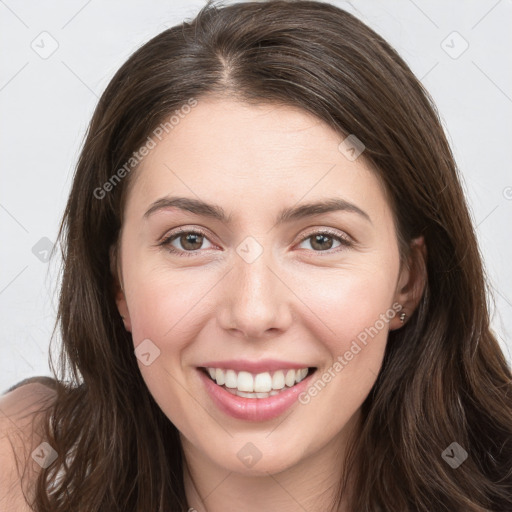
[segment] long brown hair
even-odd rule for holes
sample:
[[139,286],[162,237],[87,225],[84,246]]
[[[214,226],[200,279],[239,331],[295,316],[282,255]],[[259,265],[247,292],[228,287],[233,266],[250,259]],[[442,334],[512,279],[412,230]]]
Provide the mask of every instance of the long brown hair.
[[[399,55],[383,39],[354,16],[330,4],[311,1],[271,1],[219,5],[208,3],[193,20],[165,30],[135,52],[114,76],[97,104],[79,159],[59,235],[63,254],[62,278],[58,316],[62,342],[58,373],[52,366],[58,391],[53,409],[49,410],[45,437],[60,457],[39,475],[34,508],[40,512],[99,511],[186,511],[182,452],[177,431],[152,398],[142,378],[134,354],[131,336],[124,328],[114,301],[115,280],[109,264],[109,252],[118,239],[127,187],[137,169],[118,172],[163,121],[191,101],[213,94],[258,104],[272,102],[307,110],[344,136],[354,133],[366,147],[364,155],[385,183],[393,209],[403,257],[409,241],[423,235],[428,249],[426,289],[417,310],[402,329],[390,332],[383,364],[375,385],[363,404],[361,429],[344,464],[354,478],[350,509],[359,512],[394,511],[478,512],[512,510],[512,373],[489,326],[486,285],[481,258],[452,153],[430,96]],[[454,441],[468,452],[468,458],[455,470],[441,456]],[[340,482],[338,498],[344,490]]]

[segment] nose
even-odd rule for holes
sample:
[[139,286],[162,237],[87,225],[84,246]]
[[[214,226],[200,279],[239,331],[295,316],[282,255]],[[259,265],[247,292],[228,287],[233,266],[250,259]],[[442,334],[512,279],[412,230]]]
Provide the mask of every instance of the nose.
[[249,263],[239,256],[235,258],[234,267],[226,277],[227,282],[224,289],[223,302],[217,313],[220,326],[235,335],[253,340],[268,338],[288,329],[292,321],[292,317],[290,300],[293,294],[286,285],[286,278],[269,255],[269,251],[264,251],[256,260]]

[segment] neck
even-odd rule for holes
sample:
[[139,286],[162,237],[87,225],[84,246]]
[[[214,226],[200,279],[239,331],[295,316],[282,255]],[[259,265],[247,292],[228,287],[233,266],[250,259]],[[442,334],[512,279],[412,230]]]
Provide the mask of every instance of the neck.
[[[184,479],[187,502],[193,512],[224,512],[232,510],[244,510],[244,512],[261,512],[261,510],[278,510],[282,512],[295,512],[300,509],[312,512],[348,512],[348,495],[342,495],[340,504],[335,503],[343,473],[343,464],[346,452],[348,436],[357,423],[360,414],[356,414],[341,432],[327,444],[310,456],[302,459],[296,464],[278,473],[256,476],[230,471],[216,464],[203,453],[198,451],[182,436],[183,450],[185,456]],[[350,491],[350,477],[347,491]]]

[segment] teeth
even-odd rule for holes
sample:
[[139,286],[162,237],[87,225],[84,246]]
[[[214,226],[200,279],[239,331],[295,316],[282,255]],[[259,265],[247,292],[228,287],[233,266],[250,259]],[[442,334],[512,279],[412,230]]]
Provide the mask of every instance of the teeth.
[[[248,372],[242,371],[238,373],[237,384],[237,390],[244,392],[254,392],[254,380],[253,375]],[[218,369],[215,371],[219,371]]]
[[225,386],[229,388],[236,388],[237,386],[237,374],[232,370],[227,370],[225,373]]
[[295,378],[297,383],[301,381],[307,376],[308,372],[308,368],[304,368],[304,369],[299,370],[299,376]]
[[285,379],[283,371],[276,371],[273,376],[272,379],[272,388],[273,390],[277,390],[281,389],[285,387]]
[[211,378],[219,385],[225,387],[234,394],[241,396],[252,398],[265,398],[276,394],[286,386],[291,387],[303,380],[307,376],[308,368],[304,368],[296,370],[280,370],[273,372],[265,372],[254,375],[245,371],[236,372],[231,369],[226,370],[218,368],[207,368],[208,372]]
[[255,391],[260,392],[270,392],[272,388],[272,378],[268,372],[264,372],[266,373],[261,373],[256,375],[254,379],[254,387]]
[[225,374],[223,370],[221,369],[215,369],[215,379],[218,385],[224,385],[225,381]]
[[288,370],[285,377],[285,384],[289,387],[293,386],[295,382],[296,372],[293,370]]

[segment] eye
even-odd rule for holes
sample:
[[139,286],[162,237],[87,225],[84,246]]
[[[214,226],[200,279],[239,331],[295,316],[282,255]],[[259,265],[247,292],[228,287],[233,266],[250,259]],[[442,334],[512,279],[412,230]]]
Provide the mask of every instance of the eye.
[[[329,252],[329,254],[338,252],[344,248],[352,246],[350,239],[346,236],[330,230],[323,230],[316,232],[310,233],[301,239],[301,244],[311,239],[310,246],[313,248],[314,252]],[[339,244],[336,249],[331,251],[333,244],[333,240],[337,240]]]
[[[202,245],[205,240],[209,242],[205,232],[199,230],[185,229],[179,229],[181,230],[175,231],[163,239],[158,245],[166,247],[169,251],[169,252],[177,254],[180,256],[193,256],[195,252],[202,248]],[[172,244],[176,242],[180,247]]]
[[[214,246],[209,241],[205,232],[197,229],[180,229],[171,233],[162,240],[158,245],[166,247],[169,252],[182,256],[193,256],[200,251],[205,240],[210,244],[210,248]],[[311,233],[303,237],[300,242],[301,244],[311,239],[311,247],[314,252],[327,252],[330,254],[338,252],[344,248],[349,247],[353,244],[346,235],[330,230],[323,230]],[[333,239],[339,244],[335,250],[331,250],[333,246]]]

